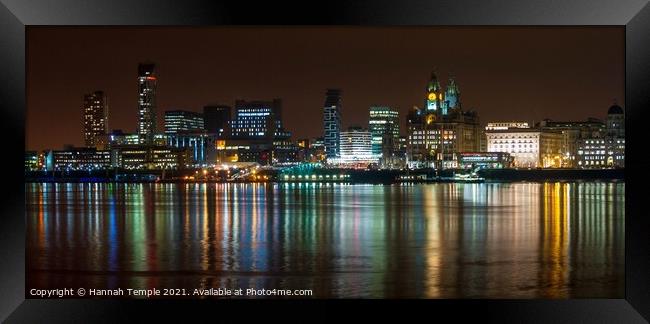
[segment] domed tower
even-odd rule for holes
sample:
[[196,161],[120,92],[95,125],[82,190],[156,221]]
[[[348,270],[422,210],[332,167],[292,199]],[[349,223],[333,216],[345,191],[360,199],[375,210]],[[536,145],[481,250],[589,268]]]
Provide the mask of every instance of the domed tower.
[[607,123],[606,128],[607,126],[607,132],[608,136],[624,138],[625,134],[625,123],[624,112],[623,108],[615,103],[608,109]]
[[430,80],[427,85],[426,90],[425,108],[426,112],[432,112],[439,113],[442,107],[443,94],[442,89],[436,75],[435,71],[432,72]]

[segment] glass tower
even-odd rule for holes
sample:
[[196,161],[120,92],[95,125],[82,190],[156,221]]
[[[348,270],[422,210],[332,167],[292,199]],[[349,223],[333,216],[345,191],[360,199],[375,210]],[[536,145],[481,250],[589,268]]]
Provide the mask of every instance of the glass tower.
[[375,158],[381,158],[391,154],[399,140],[399,114],[397,110],[387,106],[371,106],[369,110],[369,130],[372,135],[372,153]]
[[149,144],[153,143],[153,138],[156,131],[156,92],[157,78],[155,72],[155,64],[139,64],[138,69],[138,91],[139,95],[138,102],[138,124],[137,131],[141,138],[141,142]]
[[324,144],[327,158],[336,158],[340,157],[340,149],[341,117],[341,89],[327,89],[324,107]]

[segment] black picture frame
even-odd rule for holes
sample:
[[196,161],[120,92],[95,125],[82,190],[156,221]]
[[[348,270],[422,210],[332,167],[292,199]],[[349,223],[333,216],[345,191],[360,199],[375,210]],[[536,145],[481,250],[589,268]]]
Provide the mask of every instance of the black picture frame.
[[[139,1],[61,0],[0,0],[0,105],[2,112],[0,127],[5,135],[3,142],[5,151],[0,222],[0,242],[2,249],[0,318],[10,323],[37,322],[118,322],[149,318],[154,315],[170,320],[178,319],[185,320],[189,314],[205,315],[210,319],[248,319],[255,317],[265,319],[275,316],[302,321],[293,311],[311,312],[310,318],[339,318],[344,314],[332,310],[334,306],[344,306],[357,315],[378,317],[410,315],[414,310],[441,320],[446,318],[492,320],[502,323],[514,322],[537,323],[583,322],[642,323],[650,320],[650,221],[642,203],[649,178],[644,158],[646,134],[643,129],[650,110],[650,6],[645,0],[501,1],[350,1],[346,3],[335,1],[278,2],[268,1],[263,3],[153,0]],[[45,300],[25,299],[25,225],[24,184],[19,157],[24,153],[26,92],[25,87],[25,30],[30,25],[187,25],[195,26],[216,25],[331,25],[345,25],[596,25],[625,26],[626,74],[626,122],[627,126],[626,177],[625,299],[520,300],[437,300],[389,301],[385,300],[297,301],[257,301],[237,300],[189,301]],[[273,312],[259,312],[251,306],[263,307]],[[603,46],[622,46],[617,44],[603,40]]]

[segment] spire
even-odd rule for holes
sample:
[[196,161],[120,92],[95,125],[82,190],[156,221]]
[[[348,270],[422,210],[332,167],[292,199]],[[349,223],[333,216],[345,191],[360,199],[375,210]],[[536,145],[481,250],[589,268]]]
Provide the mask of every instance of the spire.
[[445,94],[446,104],[447,108],[459,108],[460,106],[460,100],[459,102],[460,93],[459,89],[455,81],[454,77],[450,73],[450,77],[449,80]]
[[456,94],[456,95],[460,94],[460,92],[453,76],[450,76],[449,83],[447,87],[447,95],[452,94]]
[[427,85],[427,92],[436,91],[437,91],[441,88],[434,67],[434,70],[432,71],[430,80]]

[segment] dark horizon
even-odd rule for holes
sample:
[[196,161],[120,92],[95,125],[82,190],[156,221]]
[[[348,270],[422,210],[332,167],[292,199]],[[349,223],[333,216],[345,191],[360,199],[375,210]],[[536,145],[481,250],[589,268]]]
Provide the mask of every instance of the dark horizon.
[[376,104],[397,107],[400,112],[400,129],[404,133],[406,112],[414,106],[422,106],[426,84],[432,70],[436,70],[444,88],[450,73],[454,75],[461,92],[462,108],[478,111],[481,122],[519,120],[534,122],[547,118],[555,120],[585,120],[589,117],[604,119],[608,108],[615,101],[624,108],[624,28],[619,27],[216,27],[27,27],[27,85],[26,150],[59,149],[65,144],[81,146],[83,142],[81,126],[83,95],[99,89],[107,93],[109,105],[109,129],[121,129],[125,132],[134,132],[137,124],[137,65],[141,62],[155,62],[158,73],[158,131],[162,132],[164,111],[178,109],[201,112],[204,105],[221,104],[233,106],[236,100],[270,100],[281,97],[283,104],[283,123],[294,139],[322,137],[322,109],[326,88],[341,88],[343,93],[342,129],[354,125],[367,125],[369,106]]

